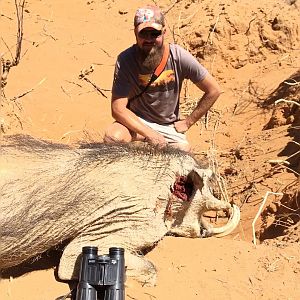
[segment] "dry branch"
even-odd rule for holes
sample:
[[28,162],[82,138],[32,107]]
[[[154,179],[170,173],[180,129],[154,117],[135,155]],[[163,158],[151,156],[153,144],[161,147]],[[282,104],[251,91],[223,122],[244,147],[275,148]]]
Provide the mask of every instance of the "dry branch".
[[[14,60],[13,55],[10,48],[2,37],[1,38],[2,42],[3,42],[11,56],[12,62]],[[1,55],[4,56],[4,54]]]
[[255,228],[255,224],[262,211],[266,201],[267,201],[267,199],[269,195],[270,194],[283,196],[283,194],[282,193],[278,193],[267,191],[265,195],[258,211],[252,223],[252,228],[253,242],[255,246],[256,244]]
[[298,106],[300,106],[300,103],[296,102],[297,101],[283,99],[279,99],[275,101],[275,105],[281,102],[289,103],[294,104]]
[[3,106],[2,101],[3,94],[2,81],[2,54],[0,54],[0,141],[2,138],[2,136],[4,132],[3,127],[3,125],[4,121],[2,117],[2,104]]
[[295,82],[290,82],[284,81],[284,83],[291,86],[300,85],[300,82],[295,81],[297,80],[291,79],[292,80]]
[[83,79],[91,84],[103,97],[107,98],[107,96],[102,92],[101,88],[100,88],[94,83],[89,79],[87,77],[83,77]]
[[34,87],[26,91],[21,94],[10,99],[11,101],[15,101],[20,98],[23,97],[34,90],[37,86],[41,85],[46,79],[45,77],[44,79],[43,79]]
[[3,61],[2,63],[3,59],[2,61],[3,54],[1,52],[0,57],[0,108],[1,110],[2,94],[3,96],[2,91],[2,87],[3,89],[2,84],[2,69]]
[[285,160],[281,160],[277,159],[279,160],[268,160],[268,163],[272,164],[276,164],[274,165],[279,164],[285,164],[289,165],[291,164],[287,161]]
[[207,40],[206,45],[208,42],[209,40],[211,45],[213,44],[213,34],[215,33],[216,27],[220,17],[221,12],[220,12],[217,17],[216,20],[216,21],[212,29],[213,30],[210,30]]
[[[6,83],[7,77],[11,67],[16,66],[17,66],[20,60],[23,36],[23,14],[24,10],[25,0],[23,0],[19,1],[19,3],[15,0],[16,11],[17,17],[18,26],[17,33],[17,38],[16,53],[14,59],[10,49],[3,39],[4,38],[1,38],[8,50],[11,55],[11,60],[7,59],[6,62],[3,58],[3,54],[1,54],[0,61],[0,66],[1,72],[0,81],[1,89],[6,85]],[[1,91],[0,89],[1,94],[2,96],[2,89]]]
[[81,70],[79,77],[79,79],[82,79],[86,81],[92,85],[103,97],[107,98],[107,97],[102,91],[102,90],[105,91],[109,91],[107,90],[102,89],[99,87],[88,78],[87,79],[87,75],[88,75],[94,71],[94,67],[92,64],[89,68]]
[[249,35],[251,26],[251,24],[256,18],[256,16],[252,18],[249,22],[249,24],[247,29],[245,33],[245,35]]
[[178,0],[174,1],[164,12],[164,15],[166,15],[176,4],[180,2],[180,0]]
[[67,138],[66,144],[67,143],[71,142],[70,141],[70,136],[71,134],[80,132],[83,130],[71,130],[63,134],[61,138],[59,139],[62,140],[64,139]]
[[17,42],[16,55],[13,63],[15,67],[18,64],[20,60],[22,44],[23,36],[23,14],[24,10],[25,0],[21,1],[20,0],[18,4],[17,1],[18,0],[15,0],[15,4],[16,8],[18,25],[17,40]]
[[216,183],[218,187],[220,193],[224,201],[230,202],[229,201],[229,199],[227,190],[227,186],[226,182],[219,172],[219,165],[216,156],[217,151],[216,148],[216,144],[215,142],[217,129],[219,125],[219,119],[217,119],[215,123],[214,128],[212,133],[212,137],[210,141],[211,145],[209,150],[208,151],[208,156],[210,167],[216,177]]
[[284,167],[295,174],[300,177],[300,173],[299,173],[296,171],[286,166],[284,166]]

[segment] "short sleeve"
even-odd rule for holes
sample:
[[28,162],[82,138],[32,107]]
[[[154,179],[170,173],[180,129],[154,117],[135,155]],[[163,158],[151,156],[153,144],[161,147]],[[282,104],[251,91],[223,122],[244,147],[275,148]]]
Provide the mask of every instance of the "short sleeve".
[[178,60],[181,71],[181,73],[184,79],[188,79],[195,83],[199,82],[199,81],[203,80],[208,73],[207,69],[203,66],[200,63],[193,55],[181,47],[177,45],[177,50]]
[[130,90],[129,74],[125,71],[129,69],[128,68],[123,58],[122,60],[122,56],[119,56],[116,62],[115,66],[113,82],[112,89],[112,94],[121,97],[128,97]]

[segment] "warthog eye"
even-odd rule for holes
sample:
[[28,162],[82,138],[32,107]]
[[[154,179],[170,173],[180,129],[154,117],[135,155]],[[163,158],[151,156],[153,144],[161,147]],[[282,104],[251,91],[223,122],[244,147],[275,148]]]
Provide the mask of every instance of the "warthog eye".
[[178,198],[184,201],[190,201],[192,195],[194,190],[194,185],[192,179],[188,176],[180,176],[178,175],[173,185],[173,186],[170,187],[170,189],[173,195],[174,195]]

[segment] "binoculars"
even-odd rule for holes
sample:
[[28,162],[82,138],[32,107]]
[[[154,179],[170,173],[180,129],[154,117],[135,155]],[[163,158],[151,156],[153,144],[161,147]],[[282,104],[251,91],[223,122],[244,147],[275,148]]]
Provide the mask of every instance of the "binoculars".
[[105,255],[98,255],[98,247],[87,246],[82,248],[82,254],[80,272],[78,286],[77,284],[76,300],[125,300],[125,290],[124,286],[125,270],[124,249],[115,247],[109,248],[109,254]]

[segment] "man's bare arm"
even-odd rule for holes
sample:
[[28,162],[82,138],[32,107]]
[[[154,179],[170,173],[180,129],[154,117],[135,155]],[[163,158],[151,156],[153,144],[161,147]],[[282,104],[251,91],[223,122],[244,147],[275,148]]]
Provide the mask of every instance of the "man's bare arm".
[[127,98],[123,98],[112,96],[111,109],[113,118],[118,122],[122,124],[129,129],[145,137],[150,142],[154,144],[165,144],[166,142],[163,136],[141,122],[135,114],[127,108],[128,100]]
[[198,103],[196,107],[190,115],[186,117],[186,119],[175,122],[175,127],[178,132],[185,132],[201,118],[211,107],[215,102],[221,93],[220,87],[214,78],[208,73],[204,79],[196,84],[198,88],[204,92],[204,94]]

